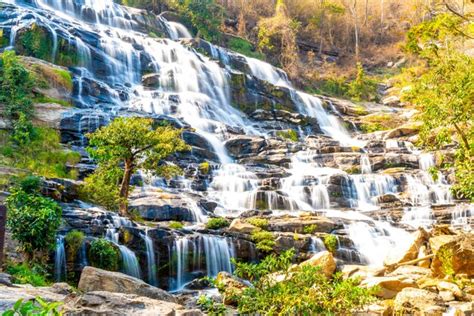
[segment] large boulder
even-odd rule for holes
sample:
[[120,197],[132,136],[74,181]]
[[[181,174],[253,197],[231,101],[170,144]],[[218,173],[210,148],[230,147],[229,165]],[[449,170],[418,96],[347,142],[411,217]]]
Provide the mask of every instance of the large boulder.
[[233,138],[227,141],[225,145],[227,149],[231,155],[237,158],[244,157],[248,155],[255,155],[262,150],[266,143],[265,139],[263,137],[245,136],[241,135]]
[[415,280],[409,277],[403,276],[387,276],[383,277],[377,277],[369,278],[363,281],[360,285],[368,288],[377,287],[378,290],[376,294],[379,297],[386,299],[390,299],[394,297],[401,291],[405,288],[412,287],[417,287]]
[[323,217],[308,217],[304,218],[294,217],[284,217],[282,218],[273,219],[269,222],[268,230],[273,231],[300,233],[302,234],[305,233],[305,228],[310,227],[315,227],[315,232],[319,232],[330,233],[339,226],[333,221],[327,218]]
[[390,251],[384,261],[384,265],[389,268],[393,268],[397,265],[411,260],[417,259],[421,246],[427,241],[428,235],[424,229],[420,229],[412,234],[410,242],[407,244],[402,243],[400,246]]
[[464,233],[466,234],[454,235],[442,235],[434,237],[429,240],[430,246],[433,253],[435,255],[432,261],[431,268],[432,271],[435,276],[443,276],[447,274],[465,274],[469,277],[474,276],[474,233]]
[[65,300],[65,295],[61,294],[51,291],[47,288],[38,288],[30,286],[31,285],[10,287],[1,285],[0,288],[0,313],[13,307],[16,302],[21,299],[26,302],[26,301],[33,300],[37,297],[41,297],[44,301],[49,302],[56,302]]
[[255,229],[256,231],[257,227],[240,219],[234,219],[230,225],[228,229],[229,231],[246,234],[251,234]]
[[78,286],[78,289],[84,292],[102,291],[127,294],[133,294],[163,301],[175,303],[178,302],[174,296],[163,290],[152,286],[136,278],[117,272],[111,272],[88,266],[83,269]]
[[446,309],[443,305],[442,298],[437,294],[426,290],[413,288],[406,288],[396,295],[394,302],[394,306],[395,312],[402,313],[405,315],[437,315],[441,316]]
[[90,315],[140,315],[144,316],[149,315],[167,315],[171,316],[180,315],[203,315],[197,311],[189,314],[190,311],[185,310],[183,306],[175,303],[127,294],[106,292],[102,291],[95,292],[90,292],[72,299],[66,303],[63,309],[66,314],[71,316]]
[[300,265],[305,265],[318,266],[323,270],[321,270],[324,275],[328,277],[331,277],[334,273],[336,269],[336,263],[334,257],[332,253],[328,251],[323,251],[316,254],[311,258],[301,263]]

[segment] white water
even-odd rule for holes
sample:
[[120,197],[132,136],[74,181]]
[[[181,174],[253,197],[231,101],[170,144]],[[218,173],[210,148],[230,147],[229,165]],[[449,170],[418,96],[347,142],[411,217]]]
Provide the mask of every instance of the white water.
[[158,286],[157,275],[157,264],[155,256],[155,252],[152,239],[148,236],[148,231],[146,231],[145,234],[141,234],[141,236],[144,241],[146,246],[147,264],[148,283],[154,286]]
[[54,277],[56,282],[61,282],[66,280],[67,271],[66,270],[66,254],[65,249],[64,236],[58,236],[56,240],[55,260],[54,271]]

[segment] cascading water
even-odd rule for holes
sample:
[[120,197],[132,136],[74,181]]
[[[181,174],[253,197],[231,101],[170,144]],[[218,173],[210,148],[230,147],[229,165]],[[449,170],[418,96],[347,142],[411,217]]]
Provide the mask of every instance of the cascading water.
[[65,245],[64,236],[58,236],[56,240],[55,260],[54,271],[54,277],[56,282],[60,282],[65,280],[66,278],[67,271],[66,262],[66,258]]
[[148,231],[146,231],[145,234],[141,234],[141,238],[143,239],[146,246],[147,266],[148,272],[147,270],[148,276],[148,283],[154,286],[158,286],[157,275],[157,264],[155,256],[155,252],[152,239],[148,236]]

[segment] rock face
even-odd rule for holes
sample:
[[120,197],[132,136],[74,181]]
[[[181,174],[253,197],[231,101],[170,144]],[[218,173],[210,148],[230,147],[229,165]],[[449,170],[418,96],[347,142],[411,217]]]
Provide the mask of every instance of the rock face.
[[386,299],[390,299],[394,297],[401,291],[405,288],[410,287],[417,287],[415,280],[409,277],[401,276],[386,276],[384,277],[379,277],[369,278],[363,281],[361,285],[367,287],[372,287],[376,286],[380,290],[375,294],[379,297]]
[[107,271],[91,267],[85,267],[83,271],[79,282],[78,289],[85,292],[104,291],[109,292],[131,294],[174,303],[177,301],[175,297],[165,291],[147,284],[141,280],[135,278],[121,273]]
[[384,261],[384,265],[388,267],[393,267],[398,264],[413,260],[417,258],[419,251],[423,244],[427,239],[427,233],[422,229],[412,234],[412,240],[406,248],[402,249],[396,248],[391,252],[389,254]]
[[[446,310],[441,306],[437,306],[442,304],[442,298],[435,293],[428,291],[420,289],[412,288],[405,288],[399,293],[397,295],[394,301],[394,306],[395,312],[406,314],[433,315],[440,315]],[[424,312],[424,314],[419,314],[420,312]]]
[[474,234],[470,233],[458,235],[442,235],[434,237],[430,239],[430,246],[435,256],[432,261],[431,268],[435,276],[442,276],[448,274],[465,274],[469,277],[474,276]]

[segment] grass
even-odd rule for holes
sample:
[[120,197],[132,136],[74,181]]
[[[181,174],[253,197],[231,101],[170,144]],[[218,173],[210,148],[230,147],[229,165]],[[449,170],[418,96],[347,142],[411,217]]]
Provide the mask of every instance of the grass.
[[174,229],[180,229],[184,228],[184,224],[180,222],[172,221],[171,221],[168,226],[169,228]]
[[44,104],[48,103],[52,103],[61,105],[65,107],[72,107],[72,103],[69,101],[53,98],[43,95],[42,95],[35,97],[33,100],[34,103]]
[[281,131],[277,131],[276,135],[281,138],[289,140],[293,142],[297,142],[299,139],[298,133],[294,130],[292,129],[288,129],[290,130]]
[[232,50],[245,56],[262,60],[265,60],[265,56],[262,52],[255,51],[254,46],[253,44],[246,40],[241,38],[231,38],[228,42],[228,47]]
[[257,217],[253,217],[246,220],[249,224],[250,224],[257,227],[262,229],[266,229],[268,227],[269,223],[268,219],[261,218]]
[[207,222],[206,227],[208,229],[216,230],[219,229],[224,228],[229,226],[230,224],[227,219],[223,218],[212,218]]
[[46,286],[50,283],[47,280],[47,276],[45,272],[44,268],[37,265],[30,267],[27,263],[17,264],[10,262],[7,263],[6,272],[13,277],[13,283],[18,284],[30,284],[36,287],[42,286]]

